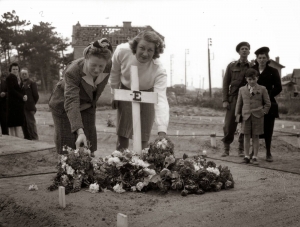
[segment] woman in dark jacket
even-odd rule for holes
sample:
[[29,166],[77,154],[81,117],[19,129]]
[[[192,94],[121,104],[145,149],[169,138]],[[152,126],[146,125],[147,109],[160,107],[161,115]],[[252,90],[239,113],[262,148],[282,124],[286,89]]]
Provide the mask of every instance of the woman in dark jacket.
[[97,140],[95,116],[96,110],[96,103],[107,84],[111,67],[112,47],[106,38],[94,42],[85,48],[83,53],[84,57],[71,62],[63,74],[64,78],[57,84],[53,91],[49,101],[49,106],[51,110],[54,122],[55,132],[54,138],[57,151],[60,155],[67,152],[62,149],[65,144],[73,149],[78,148],[82,145],[88,146],[87,141],[89,141],[91,146],[90,148],[91,152],[97,151]]
[[268,113],[264,118],[264,134],[263,136],[265,140],[266,150],[266,161],[270,162],[274,161],[271,154],[271,144],[274,126],[275,118],[279,118],[278,105],[275,98],[282,90],[281,80],[277,69],[269,66],[269,51],[270,51],[268,47],[262,47],[255,51],[256,59],[256,64],[252,68],[258,71],[259,75],[258,84],[266,87],[267,88],[271,103],[271,107]]
[[9,68],[9,72],[10,72],[9,76],[6,78],[7,90],[8,94],[7,101],[8,120],[7,124],[9,129],[9,135],[19,137],[21,137],[20,133],[24,120],[24,104],[27,100],[27,96],[25,95],[23,90],[22,88],[23,84],[21,79],[19,75],[20,69],[19,65],[16,63],[12,63]]

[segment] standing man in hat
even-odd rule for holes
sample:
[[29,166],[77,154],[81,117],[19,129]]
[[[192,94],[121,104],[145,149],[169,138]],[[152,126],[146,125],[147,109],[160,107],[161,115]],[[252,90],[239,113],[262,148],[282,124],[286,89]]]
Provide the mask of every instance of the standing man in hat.
[[29,78],[29,70],[26,68],[22,68],[21,72],[21,76],[23,80],[23,89],[25,93],[27,96],[27,102],[25,102],[24,107],[25,118],[24,123],[22,127],[24,138],[30,140],[38,140],[38,136],[37,132],[36,121],[34,116],[36,112],[36,104],[39,98],[39,96],[36,83]]
[[[268,92],[270,99],[271,103],[271,107],[268,113],[264,117],[264,134],[259,136],[265,138],[266,152],[266,162],[273,162],[273,158],[271,152],[271,144],[274,126],[275,118],[279,118],[278,105],[275,98],[282,90],[281,79],[278,70],[270,66],[269,67],[270,60],[269,53],[270,49],[267,47],[262,47],[255,51],[256,58],[255,63],[253,67],[259,74],[259,78],[257,82],[260,85],[265,86]],[[250,156],[252,159],[253,153]]]
[[[224,134],[222,141],[224,145],[224,152],[221,157],[225,157],[229,155],[230,148],[230,144],[234,141],[234,136],[238,123],[236,122],[235,111],[236,105],[239,88],[246,84],[245,75],[246,70],[251,67],[251,63],[247,59],[250,52],[250,44],[247,42],[240,42],[236,47],[236,51],[240,56],[240,60],[231,62],[227,67],[225,75],[223,81],[223,107],[226,108],[226,113],[225,117],[223,130]],[[241,134],[239,138],[239,149],[238,154],[242,157],[244,156],[243,141],[243,135]]]

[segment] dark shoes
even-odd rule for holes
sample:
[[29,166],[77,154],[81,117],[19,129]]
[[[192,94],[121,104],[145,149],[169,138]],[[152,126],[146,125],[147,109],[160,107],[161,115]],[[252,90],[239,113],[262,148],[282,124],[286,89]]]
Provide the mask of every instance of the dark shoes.
[[221,157],[225,157],[229,156],[229,151],[227,151],[225,150],[223,154],[222,153]]
[[252,164],[255,165],[259,165],[258,160],[257,162],[257,158],[253,158],[252,160]]
[[273,162],[273,159],[271,155],[267,155],[266,157],[266,161],[269,162]]
[[242,163],[249,164],[250,163],[250,159],[246,157],[244,158]]

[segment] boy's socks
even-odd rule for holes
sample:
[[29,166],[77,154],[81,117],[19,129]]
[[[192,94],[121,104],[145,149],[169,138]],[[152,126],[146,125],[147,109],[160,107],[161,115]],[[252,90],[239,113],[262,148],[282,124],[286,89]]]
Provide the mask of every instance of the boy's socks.
[[255,159],[253,158],[258,159],[256,158],[258,157],[253,155],[252,159]]
[[250,159],[250,157],[245,155],[245,159],[246,158]]

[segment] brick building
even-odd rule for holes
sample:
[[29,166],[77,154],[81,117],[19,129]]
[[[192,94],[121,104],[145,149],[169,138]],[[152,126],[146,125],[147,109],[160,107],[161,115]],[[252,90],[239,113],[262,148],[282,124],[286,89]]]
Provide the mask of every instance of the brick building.
[[130,22],[123,22],[123,26],[117,26],[119,25],[114,26],[100,25],[91,25],[81,26],[79,22],[73,26],[72,42],[72,46],[74,49],[74,59],[82,57],[82,54],[85,47],[91,42],[105,37],[110,41],[114,49],[115,49],[117,45],[127,42],[129,38],[130,39],[136,36],[140,31],[147,30],[154,31],[163,39],[165,38],[150,26],[142,26],[133,27]]

